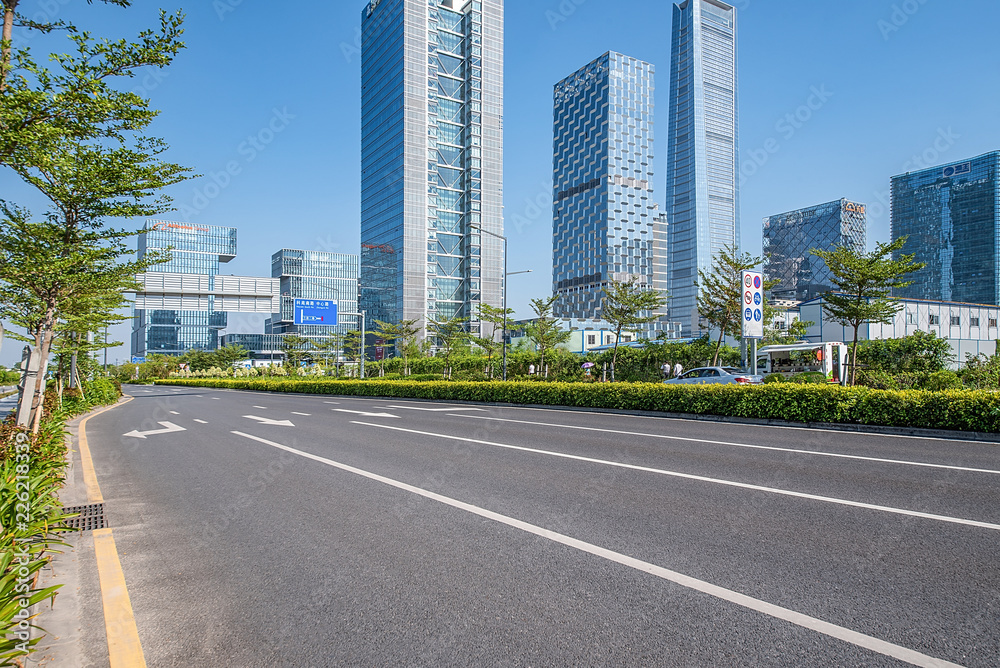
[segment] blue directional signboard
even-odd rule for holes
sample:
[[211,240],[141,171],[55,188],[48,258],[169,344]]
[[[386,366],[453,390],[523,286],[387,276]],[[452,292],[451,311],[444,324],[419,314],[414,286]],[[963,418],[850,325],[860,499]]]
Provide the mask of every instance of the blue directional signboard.
[[764,334],[763,311],[763,278],[760,272],[744,271],[742,277],[743,308],[742,329],[743,337],[749,339],[762,339]]
[[338,302],[331,300],[294,298],[294,312],[293,321],[295,325],[305,325],[334,326],[338,324]]

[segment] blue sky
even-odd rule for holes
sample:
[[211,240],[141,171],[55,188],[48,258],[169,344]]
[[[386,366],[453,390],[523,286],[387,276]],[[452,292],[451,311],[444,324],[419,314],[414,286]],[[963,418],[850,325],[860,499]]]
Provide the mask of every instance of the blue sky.
[[[869,244],[889,238],[888,178],[905,171],[1000,149],[1000,57],[995,28],[1000,21],[1000,4],[993,0],[847,0],[832,2],[791,0],[734,0],[739,11],[740,143],[744,177],[741,195],[743,249],[759,254],[762,217],[843,197],[869,204]],[[225,268],[227,274],[268,275],[271,254],[282,247],[357,253],[359,242],[360,180],[360,16],[364,3],[351,1],[270,3],[279,9],[268,15],[261,0],[200,0],[187,6],[137,0],[131,9],[87,5],[81,0],[22,0],[22,10],[29,16],[65,18],[104,36],[127,36],[155,23],[158,7],[187,12],[186,50],[164,76],[139,77],[130,83],[163,111],[153,130],[172,145],[170,157],[206,176],[170,190],[180,210],[161,217],[239,228],[239,256]],[[606,51],[613,49],[656,65],[656,190],[662,205],[665,173],[671,3],[663,0],[508,0],[506,9],[505,204],[511,271],[531,269],[532,273],[511,278],[509,300],[520,316],[528,316],[528,300],[551,293],[551,203],[552,85]],[[0,196],[42,210],[44,205],[8,173],[0,173]],[[260,331],[260,319],[231,314],[229,331]],[[59,36],[32,38],[31,45],[41,55],[59,47]],[[19,360],[19,346],[10,341],[0,353],[0,364]],[[112,350],[110,360],[126,358],[127,349]],[[116,338],[127,342],[129,328],[121,325]]]

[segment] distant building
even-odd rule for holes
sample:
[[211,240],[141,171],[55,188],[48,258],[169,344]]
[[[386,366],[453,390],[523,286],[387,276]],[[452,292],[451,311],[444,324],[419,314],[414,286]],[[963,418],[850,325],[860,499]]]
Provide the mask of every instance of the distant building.
[[[581,354],[615,344],[616,337],[614,326],[607,322],[599,319],[560,318],[558,321],[561,329],[570,332],[570,337],[568,341],[557,346],[562,349]],[[512,348],[521,345],[532,345],[524,332],[523,327],[534,320],[529,319],[515,322],[523,328],[512,334],[510,339]],[[640,330],[622,331],[620,344],[637,342],[645,339],[645,332]],[[674,333],[679,335],[679,326],[675,326]]]
[[227,312],[266,313],[277,308],[277,281],[265,278],[220,275],[220,265],[236,257],[237,233],[235,228],[149,220],[138,237],[138,258],[143,258],[152,251],[169,251],[170,259],[137,276],[140,288],[135,297],[131,349],[133,357],[154,354],[180,355],[192,349],[211,350],[219,346],[219,334],[227,325]]
[[893,177],[891,184],[892,205],[891,218],[891,234],[893,241],[906,235],[908,242],[898,255],[914,253],[916,261],[927,263],[924,268],[907,276],[914,283],[897,291],[897,296],[907,298],[1000,305],[1000,152],[996,151],[978,157]]
[[[966,354],[991,356],[997,353],[997,340],[1000,336],[1000,307],[986,305],[950,302],[903,299],[901,303],[902,307],[889,325],[863,323],[859,330],[859,340],[896,339],[911,335],[917,331],[930,332],[949,340],[954,358],[952,368],[956,369],[966,361]],[[820,297],[801,304],[799,308],[800,320],[814,323],[807,331],[806,339],[810,342],[841,342],[850,343],[854,337],[854,330],[829,319],[823,310],[824,299]]]
[[363,248],[378,249],[377,257],[366,256],[361,266],[362,308],[384,321],[396,323],[408,318],[425,328],[427,319],[469,318],[471,331],[479,334],[478,305],[483,303],[499,307],[502,302],[504,251],[503,236],[503,42],[504,20],[502,0],[371,0],[363,9],[361,19],[361,188],[361,241]]
[[634,276],[643,288],[665,288],[665,224],[654,201],[654,153],[653,149],[654,67],[648,63],[610,51],[555,85],[554,95],[553,212],[553,294],[557,296],[553,315],[563,318],[600,318],[603,292],[610,280],[624,281]]
[[684,336],[695,336],[700,326],[697,308],[699,270],[710,271],[713,259],[724,246],[740,248],[738,155],[737,50],[737,13],[734,7],[718,0],[685,0],[673,8],[672,56],[669,107],[666,209],[669,219],[670,319],[682,323]]
[[842,199],[765,218],[763,222],[763,253],[765,257],[764,275],[769,279],[776,279],[780,282],[770,291],[771,299],[801,301],[812,299],[833,289],[832,276],[824,261],[810,253],[810,249],[831,250],[837,246],[844,246],[863,253],[866,249],[866,206],[862,204]]
[[[280,312],[274,313],[265,325],[265,334],[293,334],[308,338],[325,338],[334,333],[342,333],[361,329],[358,314],[358,289],[359,255],[314,251],[283,249],[272,256],[272,277],[278,279],[281,298]],[[338,309],[338,326],[294,325],[294,302],[295,298],[308,298],[337,301]]]

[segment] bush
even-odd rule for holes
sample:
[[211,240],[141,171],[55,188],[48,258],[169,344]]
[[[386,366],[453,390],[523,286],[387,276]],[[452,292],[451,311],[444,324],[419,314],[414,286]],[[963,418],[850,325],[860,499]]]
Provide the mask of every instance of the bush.
[[784,375],[778,373],[774,373],[765,376],[763,380],[765,384],[779,383],[786,382]]
[[939,391],[960,389],[963,387],[962,382],[957,373],[949,370],[945,370],[930,374],[923,383],[923,388],[932,391]]
[[792,383],[803,384],[827,384],[828,382],[826,375],[820,372],[803,372],[792,375],[788,380]]
[[1000,393],[984,391],[891,391],[824,385],[780,383],[752,386],[728,385],[665,385],[658,383],[459,382],[282,380],[166,380],[159,384],[227,388],[263,391],[340,395],[567,406],[696,414],[806,422],[859,424],[985,432],[1000,432]]

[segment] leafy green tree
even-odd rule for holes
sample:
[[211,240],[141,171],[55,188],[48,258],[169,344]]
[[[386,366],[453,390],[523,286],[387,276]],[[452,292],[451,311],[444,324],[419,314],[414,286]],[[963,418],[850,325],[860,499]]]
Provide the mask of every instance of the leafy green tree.
[[553,306],[557,298],[556,296],[543,299],[531,299],[531,305],[536,317],[532,322],[525,326],[525,331],[528,338],[535,346],[540,355],[540,367],[544,370],[546,352],[569,340],[571,333],[561,329],[558,320],[552,316]]
[[727,334],[736,335],[740,334],[743,303],[742,272],[755,269],[763,260],[746,253],[740,254],[733,246],[724,246],[713,259],[710,273],[699,270],[700,288],[698,299],[698,311],[701,318],[719,333],[711,363],[712,367],[717,365],[722,344]]
[[241,345],[228,345],[217,349],[211,353],[214,362],[214,366],[224,369],[230,369],[238,362],[249,359],[250,355],[249,351]]
[[915,254],[893,256],[905,246],[908,238],[904,236],[890,243],[880,242],[871,253],[839,245],[832,250],[811,249],[810,253],[824,260],[831,273],[835,290],[824,295],[824,312],[834,321],[853,328],[854,334],[851,350],[851,384],[854,385],[857,368],[859,329],[862,323],[890,324],[901,307],[900,303],[891,296],[893,291],[910,285],[911,281],[905,280],[906,276],[924,267],[925,263],[914,263]]
[[858,342],[858,366],[871,370],[892,373],[927,372],[931,373],[945,370],[953,360],[951,344],[947,339],[939,337],[933,332],[916,331],[912,334],[898,339],[880,339]]
[[357,330],[351,330],[344,334],[343,345],[343,351],[346,356],[360,366],[364,352],[364,342],[361,331]]
[[436,340],[438,344],[442,349],[446,366],[449,366],[453,352],[464,343],[470,339],[470,334],[467,329],[468,318],[455,317],[439,321],[428,318],[428,331]]
[[615,327],[615,340],[612,358],[612,366],[617,363],[618,347],[622,331],[653,322],[660,316],[654,312],[668,303],[666,297],[658,290],[642,288],[636,277],[631,277],[626,281],[610,280],[607,288],[602,289],[603,297],[601,317]]
[[291,368],[298,368],[303,362],[307,362],[311,360],[311,355],[308,349],[310,343],[310,339],[293,334],[289,334],[283,337],[281,348],[285,357],[286,365]]
[[377,328],[373,333],[388,344],[393,344],[402,356],[406,375],[410,374],[409,360],[413,355],[412,347],[420,330],[416,325],[416,320],[410,319],[395,323],[391,323],[378,320],[375,321]]

